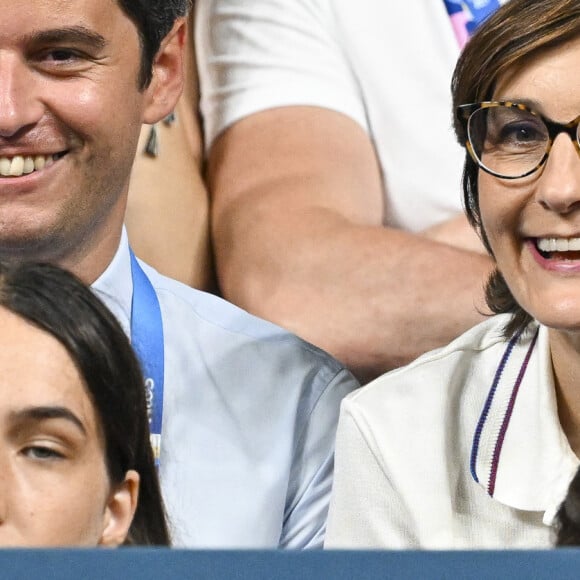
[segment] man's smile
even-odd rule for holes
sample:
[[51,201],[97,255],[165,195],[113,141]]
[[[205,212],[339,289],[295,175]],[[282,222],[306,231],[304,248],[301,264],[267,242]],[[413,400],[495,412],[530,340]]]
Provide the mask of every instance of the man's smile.
[[4,156],[0,156],[0,177],[20,177],[51,166],[55,161],[64,156],[66,152],[62,152],[57,154],[41,155],[17,155],[10,157]]

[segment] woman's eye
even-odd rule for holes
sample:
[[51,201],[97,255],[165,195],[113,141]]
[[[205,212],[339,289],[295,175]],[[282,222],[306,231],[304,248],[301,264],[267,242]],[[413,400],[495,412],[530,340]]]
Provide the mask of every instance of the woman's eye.
[[57,459],[61,459],[65,456],[63,454],[50,447],[38,445],[39,446],[29,446],[23,450],[23,454],[33,459],[44,460]]
[[504,127],[501,133],[501,137],[502,141],[507,142],[532,143],[545,140],[545,133],[535,126],[531,124],[515,124]]

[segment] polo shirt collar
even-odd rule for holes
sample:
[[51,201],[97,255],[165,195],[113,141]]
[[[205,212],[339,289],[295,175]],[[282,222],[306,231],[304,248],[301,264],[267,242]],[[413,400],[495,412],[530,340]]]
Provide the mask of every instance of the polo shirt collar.
[[473,478],[497,501],[520,510],[544,512],[544,523],[549,525],[566,493],[569,484],[580,462],[571,449],[559,422],[547,328],[533,322],[522,335],[509,342],[497,367],[493,383],[489,385],[486,400],[480,414],[473,438],[470,467]]

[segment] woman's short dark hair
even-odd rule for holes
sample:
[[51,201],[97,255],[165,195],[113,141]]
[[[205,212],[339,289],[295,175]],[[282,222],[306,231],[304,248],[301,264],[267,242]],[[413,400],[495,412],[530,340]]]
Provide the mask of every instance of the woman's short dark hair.
[[107,471],[112,484],[122,483],[127,471],[133,469],[140,474],[139,501],[125,544],[154,545],[169,545],[169,536],[159,484],[150,443],[143,376],[138,362],[125,334],[115,318],[90,289],[71,274],[53,265],[34,263],[0,263],[0,306],[53,336],[66,348],[84,381],[85,386],[94,406],[104,436]]
[[[452,82],[454,126],[457,137],[461,145],[465,145],[467,138],[462,121],[457,112],[457,107],[462,104],[474,103],[491,100],[500,77],[514,66],[525,66],[527,59],[536,56],[541,52],[564,44],[580,35],[580,3],[576,0],[510,0],[485,21],[466,46],[457,63]],[[489,279],[486,289],[486,301],[493,313],[511,313],[512,317],[504,332],[509,336],[526,327],[532,317],[520,307],[513,297],[501,273],[496,269]],[[489,253],[493,254],[481,222],[478,187],[478,167],[466,151],[463,179],[464,206],[469,221],[478,232]]]
[[191,0],[118,0],[118,4],[123,11],[133,22],[137,26],[141,47],[141,68],[139,78],[139,84],[142,89],[151,82],[153,62],[163,40],[170,31],[177,19],[186,15],[190,8]]

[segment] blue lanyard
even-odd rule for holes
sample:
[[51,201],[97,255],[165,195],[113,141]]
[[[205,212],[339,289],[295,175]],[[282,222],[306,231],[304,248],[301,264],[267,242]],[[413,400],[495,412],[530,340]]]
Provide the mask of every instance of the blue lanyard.
[[131,310],[131,343],[140,361],[145,380],[147,408],[151,435],[151,442],[156,466],[159,466],[163,411],[164,375],[164,341],[162,317],[158,297],[149,279],[139,264],[132,250],[130,250],[133,291]]

